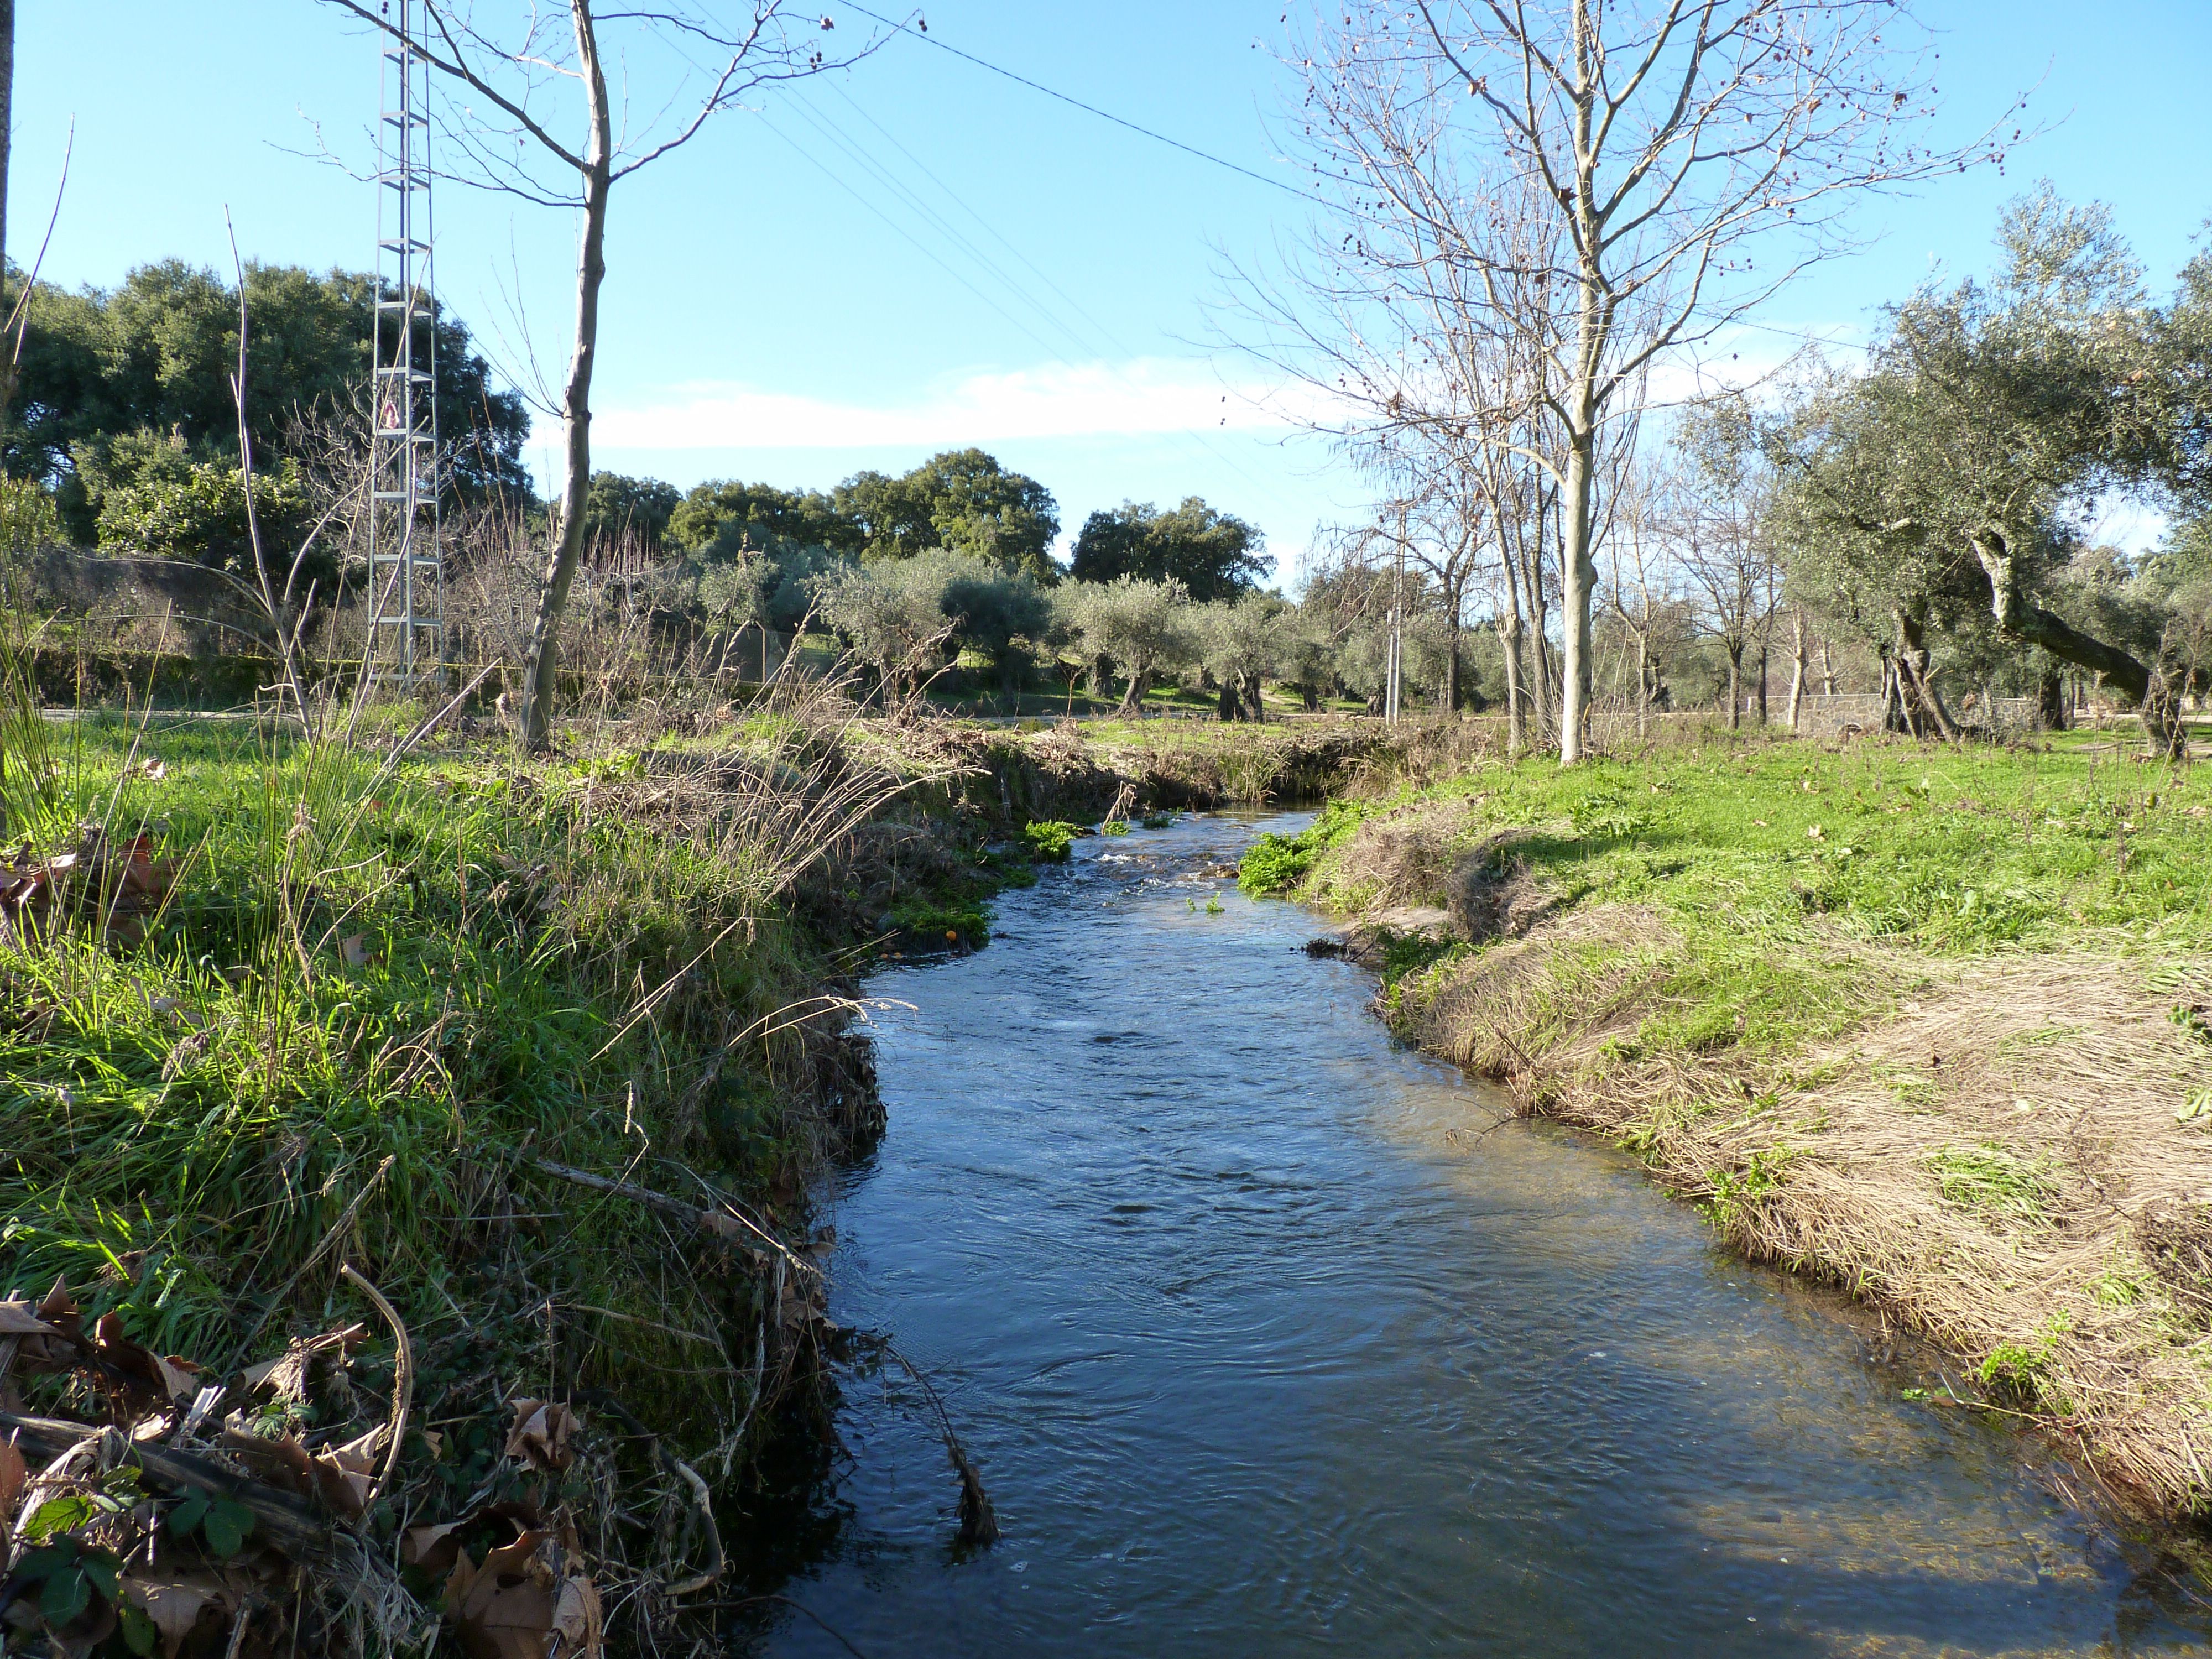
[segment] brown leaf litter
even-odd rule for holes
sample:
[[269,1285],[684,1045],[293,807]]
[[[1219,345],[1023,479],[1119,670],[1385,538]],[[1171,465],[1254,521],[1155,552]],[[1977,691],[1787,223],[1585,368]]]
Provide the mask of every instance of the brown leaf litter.
[[34,859],[27,845],[0,866],[0,939],[50,936],[58,925],[86,925],[95,934],[126,946],[143,939],[148,921],[165,907],[176,878],[176,860],[155,857],[153,837],[143,833],[121,843],[110,839],[100,824],[81,824],[76,848],[42,860]]
[[[0,1298],[0,1640],[8,1649],[41,1639],[52,1653],[85,1654],[118,1635],[130,1650],[180,1659],[203,1655],[359,1654],[369,1646],[416,1646],[428,1633],[428,1616],[370,1540],[380,1462],[396,1423],[377,1423],[343,1442],[300,1426],[353,1392],[340,1373],[368,1333],[353,1324],[299,1338],[226,1382],[181,1356],[161,1354],[131,1338],[114,1311],[89,1320],[64,1281],[40,1300]],[[568,1401],[522,1398],[512,1401],[507,1466],[527,1488],[522,1497],[474,1499],[458,1518],[414,1524],[401,1537],[401,1562],[425,1590],[443,1583],[443,1614],[463,1650],[477,1659],[591,1659],[605,1643],[599,1572],[558,1489],[589,1429]],[[27,1415],[12,1389],[16,1377],[58,1379],[67,1399],[99,1403],[104,1422]],[[80,1596],[47,1595],[46,1576],[57,1562],[87,1561]],[[269,1401],[289,1428],[216,1408],[225,1396]],[[483,1536],[481,1564],[465,1547],[471,1535]]]

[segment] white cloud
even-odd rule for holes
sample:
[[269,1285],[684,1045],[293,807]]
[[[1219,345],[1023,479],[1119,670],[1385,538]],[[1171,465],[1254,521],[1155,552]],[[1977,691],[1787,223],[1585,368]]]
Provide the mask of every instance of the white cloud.
[[1203,364],[1142,358],[1123,364],[1051,365],[1001,373],[975,374],[944,383],[914,402],[876,404],[840,402],[725,381],[691,382],[672,386],[656,401],[605,409],[593,417],[593,439],[610,447],[669,450],[944,446],[1019,439],[1282,428],[1289,423],[1279,401],[1261,387],[1224,383]]

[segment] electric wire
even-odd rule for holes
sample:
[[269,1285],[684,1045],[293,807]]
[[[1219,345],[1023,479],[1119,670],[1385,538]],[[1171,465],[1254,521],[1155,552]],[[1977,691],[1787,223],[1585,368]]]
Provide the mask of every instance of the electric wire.
[[1065,362],[1058,349],[1004,307],[862,194],[796,140],[763,116],[761,125],[791,149],[817,172],[975,296],[1004,320],[1050,355]]
[[[930,228],[952,243],[1082,353],[1100,358],[1097,365],[1132,392],[1142,389],[1078,329],[984,252],[882,163],[851,142],[800,95],[786,100],[815,129]],[[763,124],[846,194],[1069,370],[1079,372],[1083,366],[1027,325],[834,169],[824,160],[763,117]],[[1127,356],[1130,349],[1041,271],[978,212],[864,112],[858,112],[951,201],[1030,269],[1103,339]],[[1267,487],[1195,427],[1171,428],[1162,434],[1194,443],[1210,458],[1260,490]]]
[[803,97],[793,96],[787,100],[792,109],[891,195],[1031,310],[1049,326],[1066,335],[1081,351],[1092,352],[1097,348],[1049,307],[1042,303],[983,250],[884,166],[837,129],[836,124],[812,109]]
[[1053,88],[951,45],[929,33],[885,17],[851,0],[846,0],[854,10],[896,32],[902,33],[1038,93],[1193,156],[1309,201],[1316,199],[1310,192],[1144,126]]

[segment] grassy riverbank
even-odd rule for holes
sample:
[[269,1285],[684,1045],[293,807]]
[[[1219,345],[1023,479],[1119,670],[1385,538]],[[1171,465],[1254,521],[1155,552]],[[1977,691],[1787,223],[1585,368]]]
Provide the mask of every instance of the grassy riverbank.
[[1248,888],[1291,893],[1356,919],[1356,944],[1385,974],[1382,1011],[1422,1048],[1510,1084],[1524,1109],[1600,1131],[1632,1147],[1745,1252],[1838,1282],[1959,1356],[1958,1396],[2045,1425],[2146,1506],[2179,1512],[2212,1499],[2212,778],[2095,748],[1948,750],[1872,739],[1838,749],[1790,742],[1711,744],[1561,772],[1546,763],[1480,764],[1429,787],[1335,803],[1297,841],[1264,840],[1244,864]]
[[[672,1615],[665,1588],[720,1565],[692,1474],[713,1484],[725,1521],[746,1506],[754,1454],[817,1394],[830,1242],[811,1231],[810,1187],[881,1121],[849,975],[881,938],[872,900],[888,889],[928,919],[993,884],[974,837],[872,842],[868,833],[946,769],[927,753],[890,765],[832,697],[805,692],[738,716],[569,738],[550,759],[520,761],[497,732],[404,740],[408,720],[380,717],[326,743],[243,723],[167,725],[108,717],[9,728],[7,868],[0,889],[0,1295],[23,1295],[68,1337],[0,1344],[1,1407],[82,1421],[135,1420],[161,1393],[118,1392],[131,1354],[170,1355],[169,1377],[224,1382],[231,1429],[315,1451],[408,1425],[372,1528],[453,1523],[451,1540],[401,1577],[413,1605],[477,1620],[442,1589],[456,1543],[478,1559],[539,1522],[560,1533],[555,1567],[621,1603],[611,1632],[633,1651]],[[413,1615],[386,1590],[321,1580],[300,1615],[313,1646],[367,1595],[387,1638]],[[302,1359],[297,1378],[256,1384],[246,1367],[354,1324],[350,1355]],[[575,1410],[556,1453],[512,1439],[523,1399]]]
[[[834,1242],[812,1231],[810,1189],[881,1123],[855,978],[877,957],[983,946],[992,895],[1109,814],[1313,792],[1377,745],[1372,728],[1255,733],[1018,732],[866,720],[830,688],[796,685],[756,706],[570,731],[548,758],[520,760],[493,729],[415,731],[422,710],[388,708],[322,742],[252,722],[15,719],[1,787],[10,848],[0,878],[0,1292],[22,1297],[76,1333],[0,1351],[0,1407],[88,1423],[167,1403],[115,1392],[125,1354],[169,1355],[177,1377],[226,1382],[232,1429],[317,1452],[408,1424],[372,1528],[453,1523],[452,1540],[479,1559],[535,1516],[563,1533],[554,1569],[625,1596],[610,1634],[635,1650],[672,1617],[665,1588],[716,1565],[692,1474],[710,1484],[726,1523],[748,1507],[757,1453],[811,1401],[836,1337],[822,1314]],[[518,1400],[574,1407],[573,1442],[550,1459],[511,1437]],[[291,1383],[252,1383],[246,1367],[354,1324],[349,1356],[304,1360]],[[402,1574],[412,1605],[475,1618],[441,1592],[452,1545]],[[376,1591],[387,1637],[410,1605]]]

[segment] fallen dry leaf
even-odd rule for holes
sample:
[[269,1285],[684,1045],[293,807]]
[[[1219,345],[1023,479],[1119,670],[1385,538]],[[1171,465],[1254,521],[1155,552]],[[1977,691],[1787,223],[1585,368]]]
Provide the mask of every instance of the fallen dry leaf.
[[596,1588],[576,1554],[548,1530],[526,1531],[512,1544],[489,1552],[481,1567],[470,1571],[464,1553],[448,1585],[449,1605],[463,1648],[474,1659],[595,1659],[601,1650],[601,1608]]
[[340,954],[348,967],[360,967],[365,965],[371,958],[373,954],[367,946],[364,935],[356,934],[345,937],[340,940]]
[[289,1436],[272,1438],[259,1437],[240,1426],[240,1419],[234,1413],[228,1419],[219,1443],[222,1449],[246,1464],[251,1473],[301,1498],[315,1495],[318,1485],[314,1460],[298,1439]]
[[4,1559],[11,1545],[10,1527],[17,1500],[28,1478],[27,1467],[21,1453],[11,1441],[0,1440],[0,1559]]
[[505,1450],[506,1456],[520,1459],[543,1473],[557,1473],[566,1470],[574,1460],[568,1443],[575,1425],[573,1414],[566,1404],[526,1399],[514,1402],[514,1420]]
[[399,1556],[403,1565],[417,1567],[431,1577],[449,1576],[462,1559],[459,1534],[470,1522],[464,1521],[411,1528],[403,1534]]
[[0,1335],[30,1335],[59,1337],[60,1333],[37,1316],[27,1301],[21,1298],[0,1299]]
[[343,1518],[356,1519],[366,1512],[368,1497],[374,1488],[375,1468],[374,1449],[382,1431],[378,1428],[346,1444],[325,1449],[314,1455],[316,1491],[327,1507]]
[[211,1638],[220,1635],[238,1606],[237,1590],[222,1578],[210,1573],[164,1574],[149,1577],[134,1573],[123,1578],[122,1587],[125,1601],[137,1607],[152,1621],[161,1640],[164,1659],[175,1659],[187,1642],[205,1621]]
[[177,1356],[162,1357],[126,1336],[119,1315],[110,1311],[96,1322],[92,1357],[98,1367],[98,1381],[112,1395],[120,1393],[127,1416],[135,1418],[147,1409],[191,1399],[199,1390],[198,1366]]
[[143,781],[160,781],[167,776],[166,763],[158,758],[149,758],[141,762],[135,770],[135,775]]

